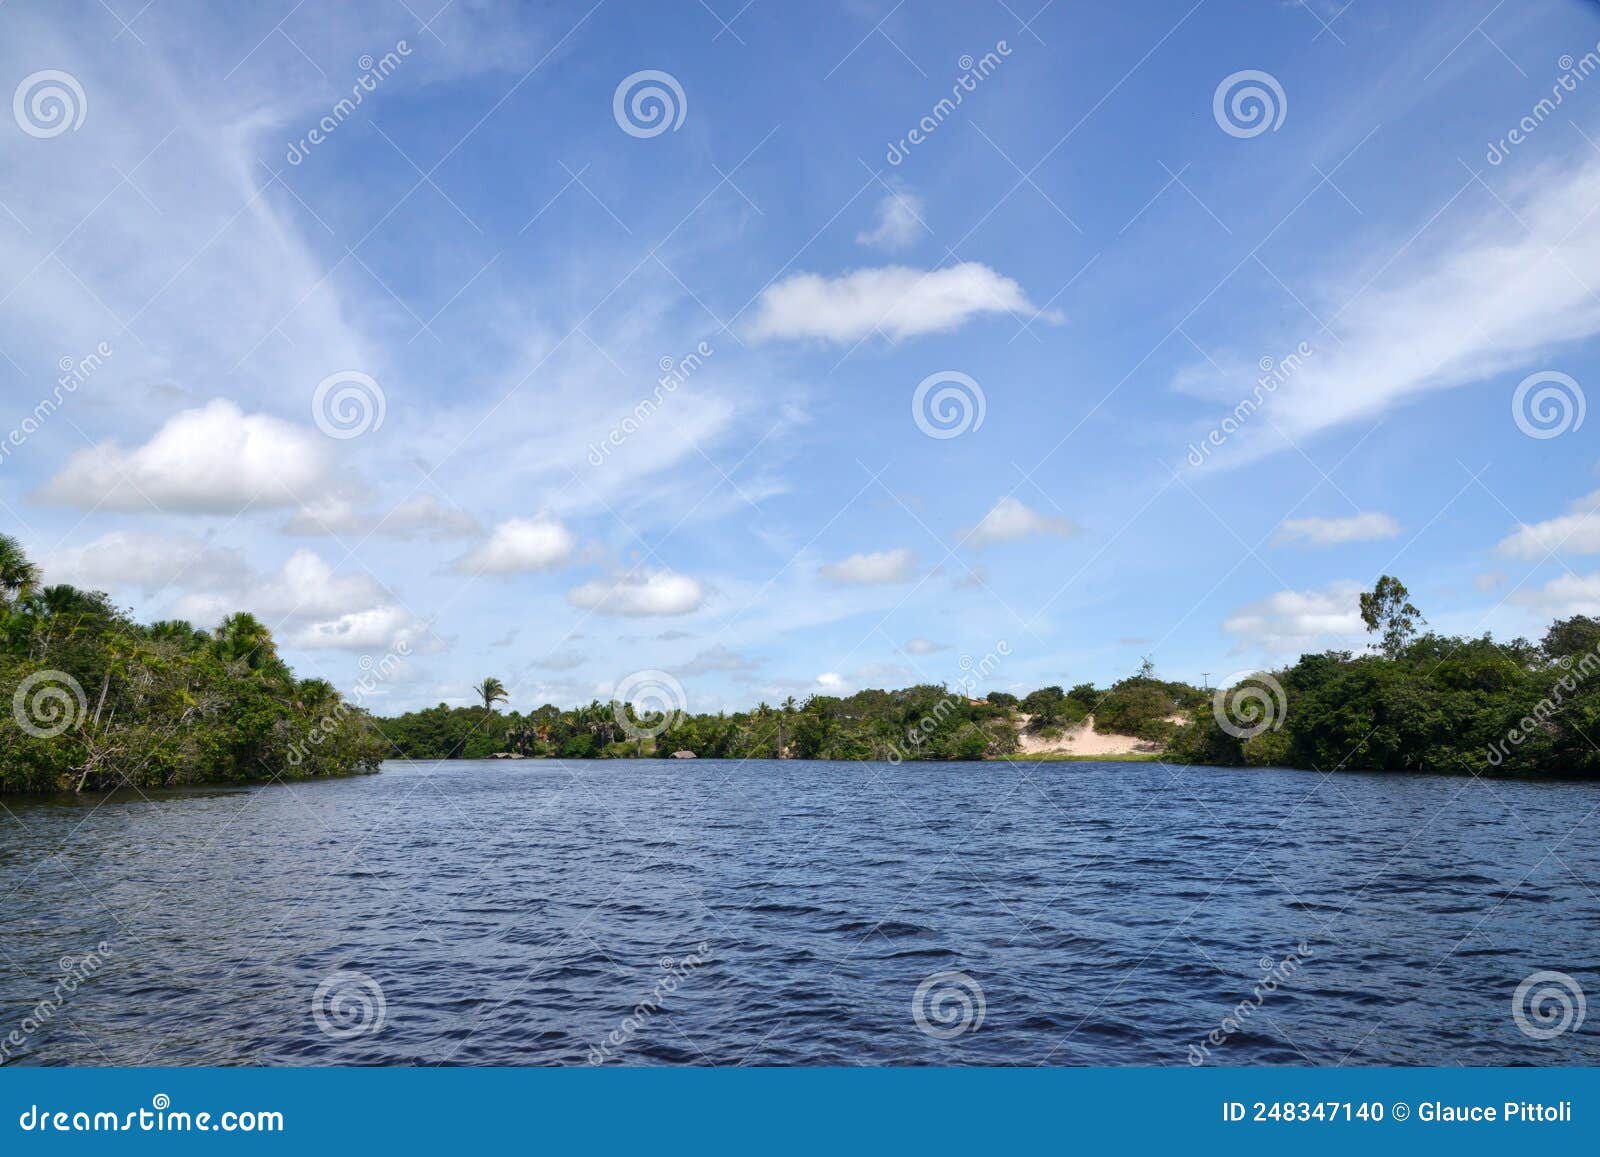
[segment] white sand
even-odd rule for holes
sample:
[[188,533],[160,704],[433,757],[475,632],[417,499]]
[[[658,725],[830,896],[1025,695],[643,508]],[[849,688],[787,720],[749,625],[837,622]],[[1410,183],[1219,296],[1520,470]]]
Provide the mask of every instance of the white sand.
[[[1019,730],[1020,752],[1027,755],[1061,753],[1087,756],[1116,755],[1159,751],[1160,747],[1131,735],[1098,733],[1093,730],[1092,714],[1080,725],[1064,729],[1058,738],[1048,739]],[[1020,717],[1025,725],[1029,717],[1024,715]]]

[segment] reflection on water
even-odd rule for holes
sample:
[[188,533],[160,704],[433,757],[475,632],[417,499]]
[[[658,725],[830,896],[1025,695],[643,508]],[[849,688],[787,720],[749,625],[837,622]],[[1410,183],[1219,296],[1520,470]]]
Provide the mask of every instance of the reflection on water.
[[1512,1008],[1518,985],[1537,971],[1559,971],[1600,997],[1599,786],[1111,764],[632,763],[389,763],[380,777],[61,802],[10,802],[0,821],[0,1043],[14,1063],[83,1064],[854,1064],[1067,1064],[1600,1063],[1600,1017],[1555,1035]]

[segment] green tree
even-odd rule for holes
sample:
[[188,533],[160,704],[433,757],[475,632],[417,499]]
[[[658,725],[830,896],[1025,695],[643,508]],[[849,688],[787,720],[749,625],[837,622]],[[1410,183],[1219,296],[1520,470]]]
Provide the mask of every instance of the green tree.
[[487,677],[473,688],[474,692],[482,699],[486,713],[492,714],[494,702],[508,702],[509,696],[503,684],[498,678]]
[[1423,620],[1420,611],[1408,601],[1409,592],[1399,580],[1389,575],[1382,575],[1378,580],[1373,590],[1362,594],[1359,603],[1361,617],[1369,633],[1381,633],[1381,647],[1385,656],[1391,659],[1398,657]]

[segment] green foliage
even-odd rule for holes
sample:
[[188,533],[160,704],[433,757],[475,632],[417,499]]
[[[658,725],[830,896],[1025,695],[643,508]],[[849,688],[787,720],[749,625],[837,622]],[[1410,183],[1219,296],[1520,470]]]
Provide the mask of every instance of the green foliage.
[[[867,690],[848,697],[815,696],[800,704],[791,698],[777,708],[764,703],[749,712],[674,716],[652,737],[662,721],[636,721],[630,706],[598,703],[563,711],[547,704],[526,715],[512,712],[487,717],[481,708],[437,707],[377,721],[398,754],[410,758],[478,758],[504,751],[532,757],[611,758],[665,755],[684,749],[702,758],[769,759],[782,757],[839,760],[884,759],[929,760],[981,759],[1015,752],[1018,743],[1008,703],[989,700],[974,702],[941,686],[925,685],[895,691]],[[646,724],[642,738],[637,723]]]
[[1418,622],[1423,620],[1420,611],[1408,601],[1409,590],[1397,579],[1387,574],[1378,579],[1373,591],[1360,595],[1359,608],[1362,619],[1368,631],[1380,634],[1383,653],[1390,659],[1397,658],[1416,631]]
[[1282,709],[1274,712],[1273,726],[1246,738],[1227,733],[1210,709],[1193,712],[1194,723],[1177,731],[1166,758],[1189,763],[1275,765],[1333,770],[1348,769],[1495,774],[1600,776],[1600,752],[1590,740],[1600,729],[1600,624],[1581,616],[1555,623],[1537,648],[1520,638],[1504,644],[1489,638],[1450,638],[1427,633],[1400,648],[1392,657],[1331,652],[1304,656],[1293,666],[1269,674],[1283,688]]
[[36,573],[15,542],[0,535],[0,776],[0,792],[96,791],[124,787],[146,789],[204,782],[248,782],[375,771],[384,751],[368,714],[345,703],[325,680],[297,680],[279,658],[269,630],[249,613],[230,615],[210,634],[181,621],[135,624],[103,594],[60,585],[38,588]]

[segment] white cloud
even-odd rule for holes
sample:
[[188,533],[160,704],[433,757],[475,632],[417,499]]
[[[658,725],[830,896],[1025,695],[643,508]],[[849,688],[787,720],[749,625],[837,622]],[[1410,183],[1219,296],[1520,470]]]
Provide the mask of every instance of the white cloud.
[[570,559],[576,545],[575,536],[556,518],[546,512],[531,519],[510,519],[495,526],[486,542],[457,562],[456,569],[463,572],[497,574],[522,573],[552,569],[566,563]]
[[1013,496],[1006,496],[999,500],[977,525],[966,533],[965,541],[975,547],[1010,542],[1034,535],[1069,536],[1078,529],[1068,518],[1048,516],[1027,506]]
[[1391,515],[1378,512],[1363,512],[1348,517],[1287,519],[1281,523],[1274,538],[1275,545],[1301,542],[1313,546],[1325,546],[1393,538],[1400,534],[1401,526]]
[[915,567],[914,554],[907,548],[897,548],[892,550],[852,555],[838,562],[820,566],[819,573],[824,577],[841,584],[864,585],[898,583],[908,581],[913,575]]
[[821,687],[830,691],[836,691],[844,689],[846,685],[846,681],[842,675],[834,672],[825,672],[817,676],[816,683]]
[[1533,591],[1521,592],[1512,597],[1512,602],[1530,607],[1551,618],[1559,618],[1574,615],[1600,616],[1600,571],[1586,575],[1564,574],[1550,581],[1543,587]]
[[1252,644],[1269,653],[1291,655],[1339,644],[1352,645],[1365,634],[1359,611],[1360,584],[1339,580],[1323,588],[1306,591],[1284,590],[1238,609],[1223,622],[1223,630],[1240,637],[1241,645]]
[[[1593,192],[1600,179],[1600,160],[1531,172],[1518,185],[1464,200],[1410,241],[1380,244],[1340,285],[1326,287],[1313,307],[1339,333],[1340,343],[1320,344],[1271,400],[1273,423],[1291,438],[1372,416],[1425,392],[1459,387],[1523,368],[1558,345],[1600,333],[1600,303],[1579,271],[1600,268],[1600,214],[1593,213]],[[1506,423],[1514,379],[1503,384]],[[1276,445],[1280,440],[1262,429],[1260,436]]]
[[922,199],[911,192],[896,191],[885,195],[879,203],[877,210],[877,223],[872,230],[857,233],[856,243],[888,250],[897,250],[909,246],[925,231],[923,223],[925,211]]
[[429,628],[398,603],[394,595],[364,571],[340,574],[314,551],[296,550],[276,574],[251,577],[230,586],[183,583],[189,590],[176,604],[176,614],[208,628],[233,611],[248,610],[266,622],[289,646],[311,649],[381,650],[407,638],[420,650]]
[[948,645],[931,641],[925,638],[917,637],[905,642],[904,649],[909,653],[917,655],[925,655],[948,649]]
[[1571,502],[1568,514],[1533,524],[1520,524],[1518,529],[1499,543],[1496,550],[1503,555],[1527,559],[1541,560],[1553,552],[1580,555],[1600,552],[1600,490]]
[[856,342],[877,330],[892,340],[955,329],[973,317],[986,313],[1036,313],[1017,282],[980,263],[968,262],[927,272],[902,266],[862,269],[832,278],[814,274],[796,274],[766,289],[760,297],[758,311],[749,329],[752,338],[818,338],[840,343]]
[[676,672],[689,675],[700,674],[717,671],[746,671],[758,669],[758,663],[722,645],[718,644],[698,654],[687,663],[675,668]]
[[286,522],[283,529],[286,533],[300,535],[371,536],[407,540],[415,538],[444,539],[472,536],[482,531],[478,521],[469,514],[431,494],[420,494],[402,502],[387,513],[358,511],[347,497],[337,496],[314,502],[309,501]]
[[201,408],[183,411],[170,418],[147,443],[129,450],[111,440],[73,454],[62,471],[41,490],[41,499],[60,504],[117,511],[161,511],[233,515],[246,509],[294,505],[331,485],[330,442],[318,433],[265,414],[246,414],[230,400],[218,399]]
[[82,546],[58,551],[45,556],[40,564],[48,582],[68,582],[78,586],[112,592],[136,590],[148,598],[175,586],[200,587],[236,587],[250,579],[252,571],[238,551],[213,547],[201,539],[188,536],[168,536],[146,533],[119,531],[106,534]]
[[574,606],[603,613],[628,617],[667,616],[687,614],[699,608],[707,598],[704,585],[696,578],[666,570],[638,570],[610,579],[597,580],[577,586],[568,592],[567,599]]

